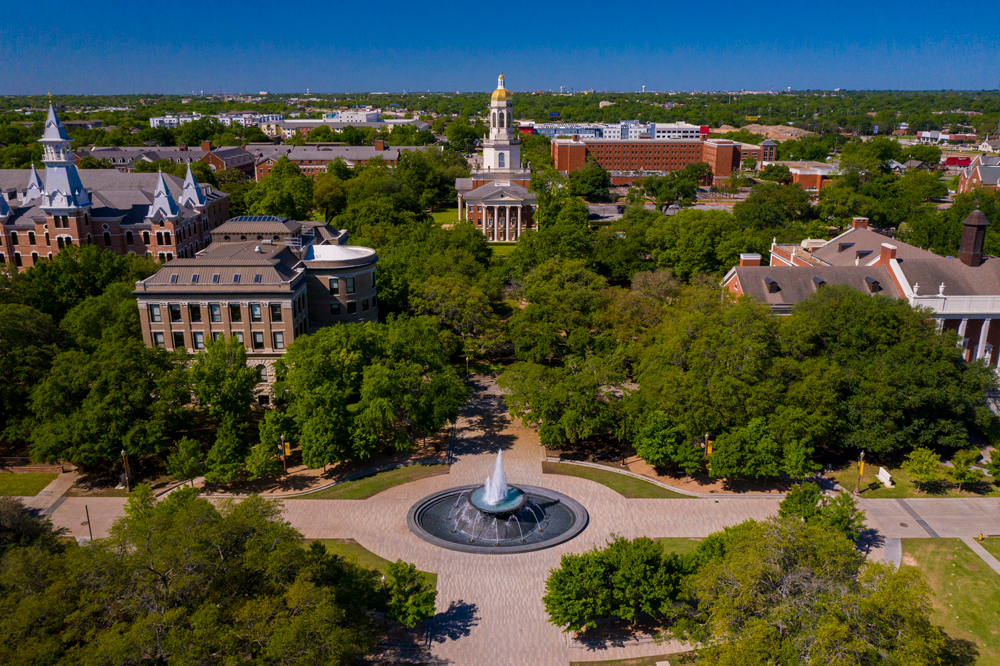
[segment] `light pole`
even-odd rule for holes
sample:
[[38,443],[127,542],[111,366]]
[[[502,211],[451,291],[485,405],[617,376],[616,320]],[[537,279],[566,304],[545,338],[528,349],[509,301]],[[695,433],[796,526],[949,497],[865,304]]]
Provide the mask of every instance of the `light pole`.
[[281,436],[280,452],[283,465],[284,472],[287,473],[287,457],[285,453],[285,437],[283,433]]
[[855,493],[856,496],[860,494],[860,488],[861,478],[863,474],[864,462],[864,451],[862,451],[859,456],[858,469],[858,478]]
[[622,459],[621,466],[626,467],[625,441],[625,437],[627,434],[627,416],[623,420],[623,428],[622,435],[620,438]]
[[129,470],[126,451],[122,449],[121,453],[123,461],[125,480],[126,489],[127,493],[131,493],[130,492]]
[[467,371],[466,376],[468,377],[470,373],[469,368],[470,357],[467,356],[466,359],[467,367]]
[[386,577],[383,573],[381,576],[381,583],[385,608],[385,612],[383,616],[383,623],[384,627],[387,623],[388,610],[388,604],[386,584]]

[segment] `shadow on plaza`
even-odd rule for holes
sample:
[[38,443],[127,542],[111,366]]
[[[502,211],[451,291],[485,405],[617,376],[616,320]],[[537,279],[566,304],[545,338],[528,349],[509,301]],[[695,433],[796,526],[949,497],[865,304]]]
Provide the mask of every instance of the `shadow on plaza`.
[[428,630],[428,641],[432,643],[443,643],[447,641],[454,641],[469,635],[472,627],[477,625],[479,620],[478,607],[473,603],[467,603],[461,600],[451,602],[447,610],[435,615]]
[[461,430],[455,445],[454,454],[458,456],[473,455],[510,449],[516,441],[515,436],[503,432],[510,424],[506,402],[502,395],[487,392],[488,385],[481,380],[472,379],[469,384],[474,393],[462,415],[468,419],[468,424]]

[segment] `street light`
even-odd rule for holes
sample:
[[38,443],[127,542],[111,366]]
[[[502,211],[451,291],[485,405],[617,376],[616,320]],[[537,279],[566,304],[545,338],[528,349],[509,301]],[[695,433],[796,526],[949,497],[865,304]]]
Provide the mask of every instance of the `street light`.
[[121,454],[123,461],[125,480],[126,489],[127,493],[131,493],[130,492],[129,470],[126,451],[122,448]]
[[383,616],[383,625],[385,626],[387,622],[388,608],[388,603],[386,585],[386,577],[383,573],[381,576],[381,583],[385,608],[385,612]]
[[861,478],[863,474],[864,464],[864,450],[860,454],[858,465],[858,479],[854,495],[859,495],[860,489]]

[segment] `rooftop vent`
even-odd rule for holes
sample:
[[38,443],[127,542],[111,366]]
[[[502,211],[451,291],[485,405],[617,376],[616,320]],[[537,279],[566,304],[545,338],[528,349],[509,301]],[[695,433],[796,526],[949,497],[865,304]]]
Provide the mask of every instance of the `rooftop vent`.
[[260,245],[256,245],[258,246],[255,246],[254,251],[257,253],[261,253],[262,251],[262,249]]
[[826,285],[826,282],[821,278],[815,275],[812,279],[815,288],[818,289]]
[[767,288],[768,293],[778,293],[779,289],[778,283],[769,277],[765,277],[764,281]]

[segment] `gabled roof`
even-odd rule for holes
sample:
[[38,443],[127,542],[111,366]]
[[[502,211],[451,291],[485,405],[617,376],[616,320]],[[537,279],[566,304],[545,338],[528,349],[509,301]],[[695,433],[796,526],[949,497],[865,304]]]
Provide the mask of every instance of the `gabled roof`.
[[897,259],[924,258],[935,255],[928,251],[887,237],[870,229],[862,228],[853,228],[846,231],[812,252],[813,257],[827,264],[835,266],[853,266],[860,253],[860,264],[865,265],[878,257],[883,243],[889,242],[897,247]]
[[507,199],[513,201],[534,201],[536,197],[523,186],[512,183],[507,183],[503,181],[493,181],[468,192],[464,194],[465,201],[493,201]]
[[826,285],[845,284],[864,293],[882,295],[897,298],[901,296],[898,292],[887,269],[883,266],[858,268],[853,266],[811,266],[807,267],[739,266],[732,269],[727,277],[727,282],[731,282],[731,276],[735,274],[744,293],[777,309],[786,309],[807,298],[818,289]]

